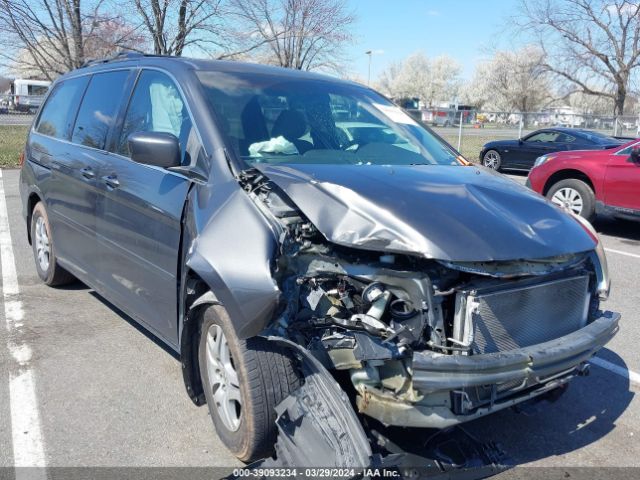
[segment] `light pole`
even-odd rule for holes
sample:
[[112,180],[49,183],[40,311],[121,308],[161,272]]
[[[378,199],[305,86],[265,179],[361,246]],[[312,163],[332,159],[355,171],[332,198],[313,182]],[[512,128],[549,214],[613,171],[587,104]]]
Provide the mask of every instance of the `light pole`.
[[371,67],[373,51],[371,50],[369,50],[364,53],[369,56],[368,67],[368,77],[367,86],[370,86],[371,74]]

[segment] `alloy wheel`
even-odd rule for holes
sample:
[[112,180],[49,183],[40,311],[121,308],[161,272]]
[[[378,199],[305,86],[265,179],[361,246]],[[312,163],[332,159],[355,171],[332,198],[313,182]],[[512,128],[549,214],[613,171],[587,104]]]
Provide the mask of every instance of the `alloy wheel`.
[[584,203],[581,194],[577,190],[568,187],[564,187],[555,192],[551,199],[554,204],[558,205],[564,209],[573,213],[580,215],[582,211]]
[[210,388],[212,389],[213,399],[221,420],[227,429],[231,431],[237,431],[240,425],[242,406],[238,376],[230,352],[227,340],[221,327],[215,324],[210,326],[207,333],[206,346],[207,372]]
[[43,217],[39,216],[36,221],[35,232],[35,241],[38,264],[43,272],[48,272],[50,261],[51,247],[46,225]]
[[490,151],[485,154],[485,155],[483,159],[484,166],[496,170],[499,168],[500,162],[500,157],[498,153],[494,151]]

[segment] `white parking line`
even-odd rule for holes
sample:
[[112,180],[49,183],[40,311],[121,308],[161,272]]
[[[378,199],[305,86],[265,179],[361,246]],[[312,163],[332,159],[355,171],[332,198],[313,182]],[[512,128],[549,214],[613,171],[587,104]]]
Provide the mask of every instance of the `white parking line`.
[[640,259],[640,254],[635,254],[627,252],[614,249],[607,248],[603,249],[607,252],[614,253],[621,255],[627,256]]
[[640,385],[640,374],[619,366],[610,362],[605,360],[598,357],[592,357],[588,362],[608,370],[616,374],[626,378],[632,383]]
[[8,350],[15,362],[10,371],[10,403],[13,453],[17,480],[24,476],[30,478],[46,478],[46,473],[43,468],[36,471],[22,469],[18,467],[45,467],[45,458],[36,397],[34,375],[31,366],[31,350],[22,337],[23,315],[22,301],[18,298],[20,293],[13,250],[2,173],[0,169],[0,259],[2,279],[2,289],[6,327],[8,334]]

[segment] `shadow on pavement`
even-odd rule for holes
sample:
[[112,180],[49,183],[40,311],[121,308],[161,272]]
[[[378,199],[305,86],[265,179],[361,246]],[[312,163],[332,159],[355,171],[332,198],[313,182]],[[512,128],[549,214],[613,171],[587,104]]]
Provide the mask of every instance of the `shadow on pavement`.
[[[526,413],[518,413],[512,409],[504,410],[464,425],[464,429],[473,435],[482,443],[491,442],[498,444],[507,456],[508,465],[516,466],[576,451],[598,441],[615,429],[617,420],[627,409],[635,395],[630,389],[629,380],[599,367],[592,365],[590,377],[584,378],[574,378],[565,394],[554,402],[543,401],[536,404]],[[156,336],[109,302],[92,291],[88,292],[172,356],[178,360],[178,355],[169,348]],[[599,356],[626,369],[625,361],[611,350],[603,349]]]
[[599,233],[610,236],[619,237],[620,241],[623,243],[636,246],[640,246],[640,222],[631,220],[619,219],[612,217],[603,216],[599,217],[593,222],[595,227]]
[[166,345],[166,343],[149,330],[143,325],[139,323],[124,312],[94,291],[92,289],[89,293],[95,298],[118,315],[130,325],[145,336],[163,350],[177,360],[179,360],[179,354]]
[[[593,366],[589,378],[576,378],[572,381],[566,393],[553,403],[544,401],[536,404],[534,410],[528,414],[507,410],[477,420],[466,425],[466,429],[483,441],[490,440],[498,443],[515,466],[575,451],[596,442],[616,428],[616,421],[627,409],[635,394],[629,390],[629,380],[599,367]],[[617,354],[605,348],[603,354],[611,361],[626,368],[624,361]]]
[[528,171],[520,170],[511,170],[507,169],[505,170],[501,170],[501,172],[505,174],[514,176],[521,177],[525,180],[529,173]]

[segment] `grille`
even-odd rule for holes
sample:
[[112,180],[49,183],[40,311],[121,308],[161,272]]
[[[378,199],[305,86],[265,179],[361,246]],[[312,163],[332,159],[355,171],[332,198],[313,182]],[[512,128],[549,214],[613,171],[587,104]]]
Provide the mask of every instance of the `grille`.
[[491,353],[516,349],[541,343],[561,337],[577,330],[586,325],[590,297],[588,291],[589,276],[578,276],[484,294],[480,292],[474,293],[462,292],[458,294],[456,322],[454,326],[454,336],[462,343],[470,345],[473,354]]

